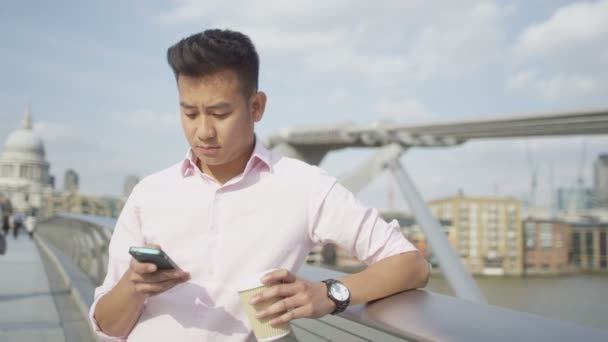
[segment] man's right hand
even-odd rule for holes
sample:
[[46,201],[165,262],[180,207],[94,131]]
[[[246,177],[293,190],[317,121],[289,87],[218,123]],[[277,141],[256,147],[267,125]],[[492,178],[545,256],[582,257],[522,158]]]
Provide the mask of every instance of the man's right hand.
[[[129,269],[126,274],[126,279],[136,293],[145,297],[153,296],[161,293],[181,283],[188,281],[190,278],[190,273],[177,270],[157,270],[157,266],[151,263],[141,263],[132,258]],[[150,245],[148,247],[160,249],[160,246]]]
[[[100,299],[95,309],[94,316],[101,330],[111,336],[127,336],[136,323],[141,313],[145,298],[159,294],[173,287],[190,279],[190,273],[174,270],[157,270],[156,265],[149,263],[141,263],[132,258],[128,269],[114,288]],[[146,245],[152,248],[161,249],[156,245]]]

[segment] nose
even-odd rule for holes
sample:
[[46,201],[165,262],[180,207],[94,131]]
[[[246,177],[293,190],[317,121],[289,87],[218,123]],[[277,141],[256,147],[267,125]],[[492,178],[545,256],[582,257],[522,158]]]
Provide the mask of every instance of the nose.
[[212,118],[207,115],[200,115],[201,121],[198,126],[196,134],[198,139],[201,141],[206,141],[215,137],[216,133]]

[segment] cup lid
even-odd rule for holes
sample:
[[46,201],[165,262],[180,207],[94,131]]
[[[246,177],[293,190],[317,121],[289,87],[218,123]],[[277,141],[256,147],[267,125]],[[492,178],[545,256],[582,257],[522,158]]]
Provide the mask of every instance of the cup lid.
[[254,274],[250,274],[242,277],[238,280],[236,288],[238,292],[240,292],[248,290],[259,287],[265,285],[260,281],[265,275],[277,269],[275,268],[271,269],[265,271]]

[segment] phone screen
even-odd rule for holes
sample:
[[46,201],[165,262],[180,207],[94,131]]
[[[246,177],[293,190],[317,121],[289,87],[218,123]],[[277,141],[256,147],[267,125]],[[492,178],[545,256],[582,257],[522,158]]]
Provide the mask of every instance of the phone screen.
[[156,265],[159,270],[176,269],[181,270],[177,265],[164,251],[152,248],[144,247],[131,247],[128,252],[138,261],[144,263],[152,263]]

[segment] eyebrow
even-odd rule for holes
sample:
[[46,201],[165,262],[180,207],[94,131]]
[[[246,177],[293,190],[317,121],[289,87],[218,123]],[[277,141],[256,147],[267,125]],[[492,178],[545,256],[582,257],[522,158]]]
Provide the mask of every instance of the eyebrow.
[[180,106],[187,109],[196,109],[196,106],[182,102],[181,100],[180,102]]
[[[205,108],[205,110],[212,110],[227,109],[231,107],[229,103],[225,102],[220,102],[215,104],[214,104]],[[180,101],[180,106],[187,109],[195,109],[198,107],[197,106],[190,104],[185,103]]]

